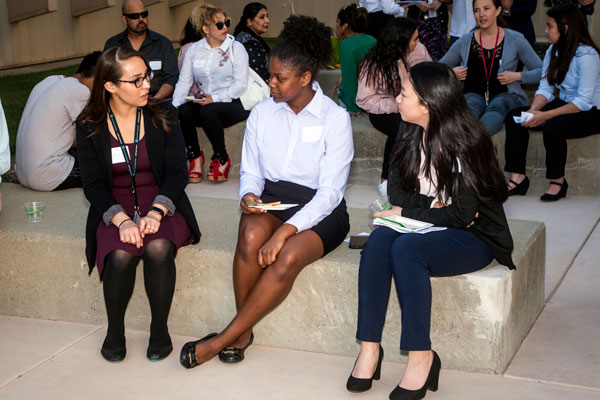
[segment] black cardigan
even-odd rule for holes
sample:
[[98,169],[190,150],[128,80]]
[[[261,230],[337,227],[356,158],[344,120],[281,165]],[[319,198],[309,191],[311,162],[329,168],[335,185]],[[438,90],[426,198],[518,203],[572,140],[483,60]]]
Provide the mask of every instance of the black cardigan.
[[[450,227],[467,230],[476,236],[487,245],[498,262],[512,269],[516,269],[512,259],[513,242],[502,204],[494,201],[491,205],[485,205],[467,188],[461,174],[458,180],[458,200],[453,200],[452,204],[441,208],[429,208],[434,198],[419,194],[412,194],[404,191],[396,170],[392,167],[389,174],[388,189],[390,201],[393,205],[402,207],[402,216],[430,223],[439,226]],[[457,206],[456,202],[460,202],[460,207]],[[474,217],[478,211],[479,217]],[[473,221],[473,225],[466,228]]]
[[[153,174],[159,187],[159,195],[167,196],[175,205],[177,210],[182,214],[194,237],[193,243],[198,243],[201,235],[192,206],[184,190],[188,180],[184,140],[179,123],[176,109],[168,104],[162,104],[161,108],[168,108],[168,121],[172,122],[170,132],[165,132],[160,124],[155,126],[148,110],[144,108],[143,113],[147,150]],[[90,204],[86,227],[86,255],[90,274],[94,267],[97,249],[96,232],[99,223],[103,223],[102,216],[112,206],[118,204],[112,194],[112,165],[110,135],[106,119],[97,134],[90,135],[95,125],[89,123],[79,124],[76,129],[77,147],[77,153],[84,193]]]

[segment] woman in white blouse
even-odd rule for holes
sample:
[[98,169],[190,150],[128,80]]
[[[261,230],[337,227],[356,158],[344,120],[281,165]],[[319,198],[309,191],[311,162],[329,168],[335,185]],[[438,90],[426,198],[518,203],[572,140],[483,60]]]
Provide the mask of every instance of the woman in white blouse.
[[[193,10],[191,20],[197,30],[202,32],[203,39],[193,44],[186,53],[173,96],[173,104],[179,108],[179,117],[187,149],[187,157],[190,163],[189,180],[195,184],[203,179],[202,170],[204,162],[204,152],[200,150],[196,127],[202,127],[214,149],[207,178],[211,181],[224,181],[228,179],[231,163],[225,146],[224,129],[246,119],[250,113],[243,108],[239,98],[246,91],[248,76],[248,55],[243,45],[235,41],[226,29],[230,26],[230,19],[222,9],[203,4]],[[195,99],[187,98],[193,84],[197,87]]]
[[[218,354],[221,361],[231,363],[243,361],[245,349],[253,342],[253,326],[284,301],[298,275],[304,267],[322,257],[342,243],[349,230],[349,218],[343,196],[353,154],[352,130],[348,113],[326,97],[314,79],[320,65],[329,61],[332,50],[330,39],[332,30],[311,17],[293,15],[286,20],[278,43],[272,50],[270,60],[270,89],[273,97],[260,103],[253,108],[247,124],[242,155],[240,190],[240,204],[242,211],[237,246],[233,263],[233,277],[237,314],[228,326],[219,334],[211,334],[200,340],[188,343],[182,348],[180,361],[187,369],[196,366]],[[276,202],[298,204],[284,211],[270,211],[251,207],[258,203]]]

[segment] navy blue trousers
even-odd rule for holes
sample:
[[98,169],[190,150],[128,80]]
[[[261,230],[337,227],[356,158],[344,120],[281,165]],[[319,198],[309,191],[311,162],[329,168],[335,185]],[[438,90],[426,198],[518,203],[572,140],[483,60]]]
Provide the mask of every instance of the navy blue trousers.
[[393,276],[402,313],[402,328],[400,348],[407,351],[424,350],[431,349],[430,337],[431,291],[430,276],[453,276],[476,271],[488,265],[493,259],[492,252],[480,239],[466,230],[451,228],[442,231],[423,234],[410,233],[402,234],[385,227],[379,227],[372,232],[362,252],[359,270],[359,295],[357,340],[380,343],[391,289],[391,281]]

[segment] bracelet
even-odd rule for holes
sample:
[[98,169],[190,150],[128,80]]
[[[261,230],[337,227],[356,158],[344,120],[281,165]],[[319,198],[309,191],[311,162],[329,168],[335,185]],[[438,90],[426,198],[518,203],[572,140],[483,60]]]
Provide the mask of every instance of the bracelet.
[[150,210],[151,211],[157,212],[161,217],[162,218],[166,217],[165,216],[165,214],[163,210],[158,207],[154,206],[152,206]]
[[132,221],[131,218],[128,218],[124,220],[118,225],[118,229],[120,229],[121,225],[124,225],[122,224],[128,221]]

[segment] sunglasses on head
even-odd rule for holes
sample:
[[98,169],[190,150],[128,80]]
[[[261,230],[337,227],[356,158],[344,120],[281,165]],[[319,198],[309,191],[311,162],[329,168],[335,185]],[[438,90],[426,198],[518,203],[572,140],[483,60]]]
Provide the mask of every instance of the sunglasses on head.
[[139,19],[141,16],[141,18],[145,18],[148,17],[149,13],[146,9],[145,11],[137,13],[123,13],[122,15],[130,19],[135,20]]
[[223,22],[221,21],[215,23],[215,27],[216,26],[218,30],[222,30],[224,26],[225,26],[229,28],[231,23],[230,19],[228,19]]

